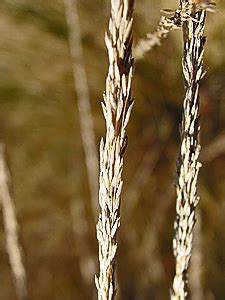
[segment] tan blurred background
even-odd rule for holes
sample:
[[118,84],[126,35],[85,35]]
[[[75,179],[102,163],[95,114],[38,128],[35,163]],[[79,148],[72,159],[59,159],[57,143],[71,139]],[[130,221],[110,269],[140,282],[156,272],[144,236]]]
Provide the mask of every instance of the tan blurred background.
[[[0,4],[0,139],[6,144],[7,160],[12,179],[12,194],[15,202],[20,229],[20,237],[25,253],[25,266],[27,271],[29,300],[63,300],[96,299],[93,275],[96,271],[97,245],[95,234],[95,221],[92,216],[86,168],[85,166],[69,48],[63,1],[21,0],[3,0]],[[182,35],[179,31],[171,33],[161,46],[155,48],[136,64],[133,94],[136,101],[128,129],[129,144],[125,159],[123,201],[117,265],[118,299],[129,300],[155,299],[160,300],[168,299],[174,267],[172,248],[173,223],[175,215],[175,162],[179,147],[179,126],[182,110],[183,83],[181,66],[182,46]],[[202,244],[201,251],[202,259],[201,266],[204,300],[222,300],[225,296],[225,196],[225,148],[224,144],[225,94],[225,4],[218,1],[218,13],[208,15],[206,30],[207,39],[205,61],[206,74],[201,85],[201,121],[202,167],[199,180],[200,208],[202,219],[200,231]],[[104,134],[104,121],[100,105],[107,71],[107,55],[104,43],[104,32],[107,28],[110,0],[79,0],[78,6],[86,66],[91,97],[97,145]],[[175,8],[178,1],[138,0],[136,6],[134,32],[134,42],[154,30],[160,17],[160,8]],[[6,249],[2,218],[0,224],[0,300],[17,300],[14,288]]]

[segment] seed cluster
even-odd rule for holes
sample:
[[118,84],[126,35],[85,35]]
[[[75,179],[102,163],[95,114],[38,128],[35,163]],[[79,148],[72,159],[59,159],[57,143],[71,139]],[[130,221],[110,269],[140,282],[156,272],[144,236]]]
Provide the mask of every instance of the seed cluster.
[[99,244],[99,251],[100,273],[98,279],[96,276],[96,284],[98,292],[98,300],[112,299],[115,295],[114,262],[117,249],[117,243],[116,238],[118,229],[120,225],[120,203],[122,184],[123,157],[127,146],[126,128],[129,120],[134,101],[131,97],[131,85],[133,74],[132,41],[133,41],[132,34],[133,14],[134,0],[128,0],[124,1],[116,0],[111,0],[111,17],[109,23],[109,31],[105,37],[105,42],[107,47],[109,59],[109,68],[106,83],[106,89],[102,106],[106,124],[106,133],[105,142],[102,138],[100,146],[100,176],[99,180],[100,184],[99,195],[100,213],[97,228],[97,237]]
[[196,207],[199,201],[197,193],[197,183],[198,175],[201,164],[198,160],[200,152],[199,137],[199,82],[204,75],[203,66],[203,59],[205,39],[204,35],[205,19],[205,11],[199,11],[197,12],[192,12],[192,18],[183,23],[184,41],[184,51],[182,64],[185,83],[185,94],[183,108],[183,116],[181,132],[181,147],[179,156],[177,160],[177,198],[176,211],[177,215],[174,227],[175,231],[175,236],[173,242],[173,248],[176,261],[176,268],[171,295],[171,300],[182,300],[187,298],[187,273],[191,256],[193,240],[193,229],[196,219]]

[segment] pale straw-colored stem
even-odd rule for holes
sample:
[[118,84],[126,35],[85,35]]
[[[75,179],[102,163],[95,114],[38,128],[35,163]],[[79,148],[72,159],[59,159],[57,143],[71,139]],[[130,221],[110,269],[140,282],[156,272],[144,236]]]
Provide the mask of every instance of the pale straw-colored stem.
[[6,242],[6,246],[9,258],[9,260],[14,280],[16,292],[20,300],[24,300],[27,296],[26,273],[25,268],[23,262],[23,257],[24,255],[20,244],[19,237],[19,227],[16,216],[15,206],[12,198],[11,198],[8,186],[10,179],[9,175],[9,171],[6,166],[4,154],[4,145],[0,143],[0,199],[2,206],[3,221],[5,233]]
[[[72,61],[74,84],[77,97],[77,101],[82,139],[89,186],[90,192],[93,217],[96,218],[98,213],[98,169],[99,171],[98,162],[98,156],[95,137],[93,117],[92,116],[90,95],[86,70],[85,66],[81,32],[80,24],[77,5],[77,0],[64,0],[65,12],[68,29],[70,50]],[[79,255],[79,261],[81,274],[84,281],[89,287],[96,268],[96,261],[85,243],[87,242],[85,238],[88,226],[87,221],[85,218],[84,209],[84,204],[83,199],[78,198],[71,200],[70,209],[73,228],[77,243],[76,248],[76,254]],[[78,168],[79,163],[75,164]]]
[[85,68],[84,57],[81,36],[80,24],[77,9],[77,0],[64,0],[65,11],[66,19],[68,27],[70,50],[72,61],[73,74],[75,87],[76,92],[80,123],[82,139],[85,157],[89,186],[91,197],[91,201],[93,213],[93,217],[97,217],[98,207],[98,157],[95,137],[94,128],[94,124],[91,110],[90,99],[87,76]]
[[197,182],[199,170],[201,166],[200,162],[198,161],[200,152],[199,137],[199,132],[200,128],[199,121],[199,84],[204,74],[203,67],[203,58],[205,39],[204,34],[205,20],[206,12],[201,10],[196,11],[194,6],[190,6],[187,2],[181,3],[190,13],[191,17],[183,22],[183,28],[184,50],[182,63],[185,85],[185,94],[183,106],[183,116],[181,130],[181,147],[179,156],[177,160],[177,187],[176,218],[174,226],[175,233],[173,243],[174,254],[176,261],[176,266],[171,293],[171,300],[182,300],[187,299],[188,293],[188,270],[192,251],[193,237],[193,230],[196,219],[196,207],[199,201],[199,197],[197,191]]
[[99,244],[99,255],[100,273],[96,280],[96,284],[99,300],[110,300],[114,298],[116,289],[115,284],[115,259],[117,248],[117,232],[120,225],[120,203],[122,184],[123,157],[126,149],[127,143],[126,129],[134,102],[131,96],[131,85],[133,74],[132,41],[132,32],[133,16],[134,0],[111,0],[111,14],[108,33],[105,36],[105,40],[108,51],[109,61],[109,68],[106,83],[106,89],[102,106],[106,124],[106,135],[105,140],[102,139],[100,147],[100,182],[99,197],[100,211],[99,220],[97,226],[97,237]]

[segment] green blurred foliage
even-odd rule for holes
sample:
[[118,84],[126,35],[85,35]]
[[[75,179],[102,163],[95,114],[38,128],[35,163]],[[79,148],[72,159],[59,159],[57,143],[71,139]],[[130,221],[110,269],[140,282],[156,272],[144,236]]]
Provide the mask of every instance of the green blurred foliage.
[[[20,228],[22,244],[25,250],[30,300],[92,299],[95,294],[94,279],[88,282],[83,274],[81,261],[86,261],[85,252],[97,259],[97,245],[95,235],[95,222],[92,218],[88,185],[84,159],[68,43],[67,27],[65,22],[63,1],[19,0],[5,0],[0,3],[0,137],[6,144],[8,162],[12,178],[12,194],[15,201]],[[128,130],[129,144],[125,159],[124,182],[122,209],[122,225],[120,229],[117,269],[118,299],[168,299],[174,268],[172,249],[173,221],[175,214],[175,162],[179,147],[179,125],[182,114],[183,83],[181,66],[182,46],[182,34],[178,31],[170,34],[160,47],[155,48],[136,64],[133,93],[136,101]],[[208,15],[206,31],[207,38],[205,62],[207,73],[203,80],[201,88],[201,137],[203,166],[200,175],[200,206],[203,216],[203,281],[206,299],[225,299],[225,245],[224,224],[225,206],[223,202],[225,193],[224,150],[212,149],[214,155],[207,159],[206,151],[219,137],[224,136],[223,130],[225,111],[225,4],[218,0],[218,13]],[[105,127],[100,105],[107,71],[107,55],[104,43],[104,37],[109,15],[109,0],[78,1],[86,67],[89,81],[97,144],[104,133]],[[168,7],[175,8],[178,1],[139,0],[136,6],[134,38],[135,43],[148,32],[153,32],[160,17],[160,9]],[[16,299],[5,245],[3,225],[1,221],[0,234],[0,300]],[[139,185],[133,208],[129,191],[136,187],[135,176],[145,155],[149,155],[147,178]],[[87,227],[82,236],[77,235],[78,228],[74,232],[71,214],[71,204],[83,203],[80,215],[81,225]],[[93,278],[95,272],[92,268],[88,277]]]

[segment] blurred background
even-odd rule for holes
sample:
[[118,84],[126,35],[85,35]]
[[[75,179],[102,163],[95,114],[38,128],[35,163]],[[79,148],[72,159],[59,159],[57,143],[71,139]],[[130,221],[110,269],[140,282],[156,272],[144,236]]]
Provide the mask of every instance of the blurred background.
[[[98,249],[95,230],[96,218],[93,214],[84,155],[68,39],[68,31],[63,0],[48,1],[38,0],[3,0],[0,4],[0,140],[6,144],[7,163],[11,174],[11,194],[15,202],[18,221],[20,225],[20,239],[25,255],[29,300],[46,300],[97,299],[93,274],[98,273],[97,256]],[[174,31],[157,47],[136,63],[133,92],[136,101],[128,128],[129,144],[125,157],[124,176],[117,267],[118,299],[150,299],[163,300],[169,298],[169,291],[174,271],[174,260],[172,250],[173,222],[175,215],[175,163],[179,147],[179,125],[182,114],[183,82],[181,65],[182,49],[182,35],[180,31]],[[218,0],[218,13],[208,14],[206,30],[207,39],[204,68],[208,71],[201,84],[201,124],[202,166],[199,178],[199,193],[201,197],[199,208],[198,245],[195,249],[200,276],[203,299],[212,300],[223,300],[225,293],[225,200],[225,140],[224,123],[225,115],[225,4]],[[104,38],[110,12],[110,1],[102,0],[80,1],[78,5],[85,65],[87,73],[97,148],[101,137],[105,135],[105,126],[100,104],[104,89],[108,61]],[[160,8],[176,8],[178,1],[139,0],[136,5],[134,29],[134,45],[148,33],[154,31],[160,18]],[[0,300],[17,300],[5,244],[4,228],[1,216],[0,229]],[[193,265],[190,274],[194,294],[196,279],[195,269]]]

